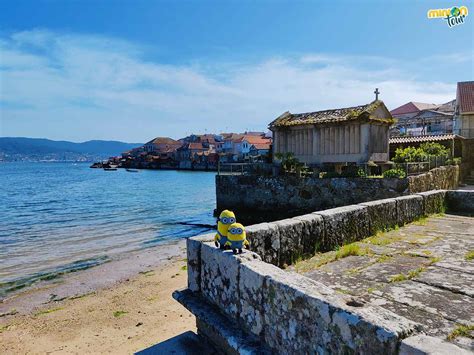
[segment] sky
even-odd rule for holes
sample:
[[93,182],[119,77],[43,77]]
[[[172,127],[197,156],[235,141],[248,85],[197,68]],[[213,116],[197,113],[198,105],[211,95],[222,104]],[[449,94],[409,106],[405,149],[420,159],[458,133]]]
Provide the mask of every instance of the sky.
[[[374,100],[373,90],[378,86],[383,100],[390,110],[410,101],[444,103],[455,98],[457,81],[474,80],[474,2],[381,0],[367,1],[247,1],[59,0],[0,0],[0,136],[37,137],[78,142],[97,139],[145,142],[157,136],[182,137],[192,133],[265,131],[271,121],[287,110],[296,113],[364,104]],[[427,19],[427,9],[448,8],[465,5],[471,12],[463,24],[450,28],[443,19]]]

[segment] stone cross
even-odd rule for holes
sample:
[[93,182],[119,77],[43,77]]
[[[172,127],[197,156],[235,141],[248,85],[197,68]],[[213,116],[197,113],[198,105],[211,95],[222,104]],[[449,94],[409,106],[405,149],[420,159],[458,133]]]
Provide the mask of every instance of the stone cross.
[[377,87],[374,92],[374,93],[376,96],[376,98],[374,99],[378,100],[378,96],[380,93]]

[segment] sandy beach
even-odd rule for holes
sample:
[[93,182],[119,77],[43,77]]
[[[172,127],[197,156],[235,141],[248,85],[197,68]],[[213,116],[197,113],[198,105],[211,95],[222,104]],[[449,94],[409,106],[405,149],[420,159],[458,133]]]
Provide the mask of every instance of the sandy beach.
[[195,318],[172,298],[172,291],[185,287],[187,278],[185,252],[185,242],[181,242],[155,248],[129,255],[125,258],[64,277],[49,284],[43,284],[3,300],[0,306],[0,354],[37,353],[103,353],[128,354],[145,349],[153,345],[190,330],[195,331]]

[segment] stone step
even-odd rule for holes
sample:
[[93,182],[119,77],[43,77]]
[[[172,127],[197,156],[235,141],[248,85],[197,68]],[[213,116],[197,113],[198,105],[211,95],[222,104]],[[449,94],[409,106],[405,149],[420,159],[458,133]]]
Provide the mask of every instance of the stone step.
[[242,330],[237,324],[216,310],[216,307],[210,304],[203,298],[188,289],[173,291],[173,298],[179,302],[192,313],[196,316],[196,321],[198,330],[198,334],[206,344],[217,350],[218,354],[238,354],[261,355],[270,355],[273,353],[261,343],[259,339]]

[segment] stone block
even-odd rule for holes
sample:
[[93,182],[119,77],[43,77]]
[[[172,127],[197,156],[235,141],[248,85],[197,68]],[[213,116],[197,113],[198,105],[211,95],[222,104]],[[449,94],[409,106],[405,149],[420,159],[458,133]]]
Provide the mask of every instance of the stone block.
[[368,237],[370,233],[369,224],[368,211],[367,207],[358,205],[352,205],[316,212],[316,214],[323,217],[325,231],[321,248],[322,251],[327,251],[332,250],[337,246],[351,243],[362,239]]
[[301,239],[303,255],[306,256],[313,256],[319,250],[323,240],[324,236],[324,222],[323,217],[315,213],[310,213],[312,214],[308,214],[296,217],[294,219],[301,221],[303,224]]
[[279,353],[374,353],[393,354],[397,352],[398,341],[405,336],[416,331],[419,325],[379,307],[369,306],[357,303],[351,306],[351,300],[337,294],[332,290],[322,284],[313,281],[301,275],[281,271],[265,278],[263,295],[264,327],[263,335],[265,343]]
[[450,354],[467,355],[472,353],[457,346],[451,343],[442,340],[442,339],[429,336],[425,335],[416,335],[405,339],[401,342],[400,346],[399,355],[441,355]]
[[264,261],[275,265],[279,265],[279,260],[280,240],[279,231],[277,225],[273,223],[260,223],[262,224],[257,224],[246,227],[247,238],[249,241],[251,250],[261,256]]
[[446,201],[448,210],[465,213],[472,214],[474,213],[474,190],[452,190],[446,192]]
[[202,242],[211,242],[214,237],[214,233],[188,238],[186,242],[187,250],[187,265],[188,285],[188,289],[194,292],[200,292],[201,276],[201,246]]
[[290,265],[297,260],[302,257],[303,253],[303,247],[302,238],[303,230],[304,226],[302,221],[295,218],[290,218],[274,222],[278,228],[280,239],[280,245],[279,266]]
[[435,214],[443,212],[445,209],[445,198],[446,190],[433,190],[431,191],[422,192],[417,194],[423,197],[424,214],[427,215]]
[[[188,290],[182,291],[175,291],[172,296],[191,312],[195,315],[198,334],[203,342],[211,345],[214,349],[205,354],[241,354],[270,355],[268,349],[260,342],[258,338],[247,333],[239,327],[238,323],[229,319],[224,315],[214,306],[198,295]],[[187,349],[194,354],[194,349]]]
[[246,249],[243,254],[234,255],[231,250],[223,251],[215,247],[213,243],[201,243],[201,294],[210,302],[214,304],[224,313],[228,315],[235,320],[238,320],[240,312],[239,272],[239,268],[241,263],[246,261],[261,260],[260,256]]
[[265,278],[275,273],[282,272],[279,268],[273,265],[257,260],[251,261],[240,263],[239,278],[240,306],[240,323],[244,328],[253,334],[260,336],[263,329],[263,296],[264,298],[263,290]]
[[409,195],[408,196],[396,197],[397,208],[398,224],[400,226],[412,222],[424,216],[423,196],[417,195]]
[[379,231],[387,230],[396,226],[398,222],[396,202],[395,199],[384,199],[380,200],[362,203],[359,205],[367,207],[369,221],[370,231],[370,235],[375,235]]

